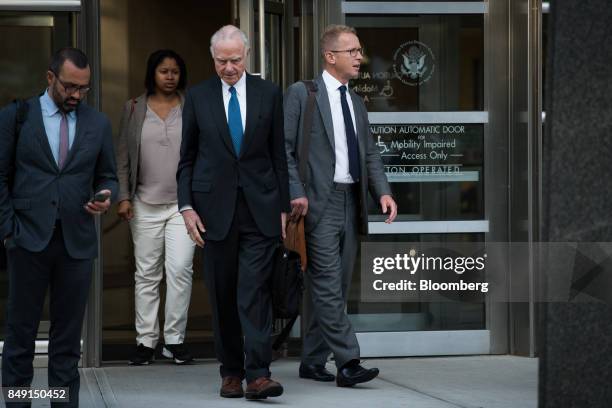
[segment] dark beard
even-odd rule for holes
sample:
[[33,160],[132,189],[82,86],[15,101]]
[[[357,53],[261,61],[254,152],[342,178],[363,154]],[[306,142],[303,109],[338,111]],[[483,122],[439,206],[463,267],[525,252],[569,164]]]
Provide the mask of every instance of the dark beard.
[[51,96],[53,100],[58,107],[61,112],[65,113],[69,113],[73,111],[77,108],[80,101],[77,101],[77,106],[71,106],[65,102],[69,100],[75,100],[69,97],[64,99],[57,89],[57,85],[52,87]]
[[80,101],[77,101],[77,104],[73,106],[69,105],[65,102],[62,105],[62,110],[66,113],[68,113],[76,110],[78,107],[80,103]]

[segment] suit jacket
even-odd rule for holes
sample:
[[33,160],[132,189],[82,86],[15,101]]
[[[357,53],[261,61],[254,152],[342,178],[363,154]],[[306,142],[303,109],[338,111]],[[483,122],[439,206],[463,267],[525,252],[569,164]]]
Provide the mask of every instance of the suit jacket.
[[240,153],[236,154],[231,139],[223,101],[221,79],[216,76],[190,89],[186,94],[183,112],[183,125],[181,155],[177,172],[179,209],[190,204],[199,215],[206,229],[204,239],[221,240],[227,236],[234,214],[238,188],[242,188],[246,200],[259,231],[266,237],[279,236],[281,231],[280,213],[290,211],[286,154],[284,148],[282,102],[282,92],[272,83],[246,73],[246,124]]
[[77,121],[75,138],[68,154],[64,167],[60,170],[52,154],[44,127],[39,96],[27,100],[28,112],[20,133],[16,149],[14,185],[11,192],[7,183],[13,161],[14,152],[16,107],[13,103],[0,112],[0,237],[5,238],[11,234],[16,245],[33,252],[43,251],[51,239],[57,217],[61,220],[65,246],[70,256],[77,259],[88,259],[97,257],[97,235],[93,216],[86,212],[83,207],[92,197],[94,192],[108,188],[115,198],[118,189],[110,123],[107,117],[81,102],[77,110]]
[[[336,159],[332,115],[324,79],[320,75],[315,81],[317,88],[315,108],[313,119],[307,171],[307,180],[300,180],[298,172],[299,154],[302,142],[302,131],[308,93],[304,84],[300,82],[291,85],[286,92],[284,105],[285,117],[285,133],[291,198],[308,197],[309,207],[305,222],[306,232],[314,229],[321,217],[333,188]],[[361,233],[367,233],[367,197],[368,189],[376,201],[383,195],[391,193],[379,152],[370,133],[367,109],[361,97],[349,90],[354,111],[359,148],[361,168],[360,183]]]
[[[142,138],[142,129],[146,114],[147,106],[147,97],[145,93],[136,98],[128,100],[124,106],[120,124],[120,132],[116,150],[117,158],[117,174],[119,182],[119,192],[118,201],[128,200],[132,200],[135,194],[138,181],[138,174],[140,154],[140,146]],[[184,102],[183,93],[179,93],[181,100],[181,106]]]

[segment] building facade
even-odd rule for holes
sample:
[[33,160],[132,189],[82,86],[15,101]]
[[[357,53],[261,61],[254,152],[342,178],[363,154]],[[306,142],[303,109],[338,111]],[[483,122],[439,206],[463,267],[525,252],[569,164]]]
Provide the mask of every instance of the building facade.
[[[362,237],[364,242],[422,243],[431,242],[527,243],[487,272],[512,299],[513,281],[526,275],[531,293],[537,288],[534,251],[530,244],[538,241],[541,204],[540,174],[543,115],[542,85],[548,4],[535,0],[444,1],[230,0],[219,2],[143,0],[0,1],[0,105],[44,90],[46,65],[53,50],[72,44],[85,50],[91,59],[93,84],[87,101],[110,116],[116,135],[124,101],[142,94],[146,59],[156,48],[174,48],[186,61],[191,85],[215,73],[208,49],[210,36],[222,25],[232,23],[242,28],[251,38],[249,70],[286,87],[291,83],[316,76],[321,68],[317,39],[327,24],[340,23],[355,26],[366,53],[359,78],[350,85],[366,100],[373,134],[380,150],[400,211],[395,223],[387,226],[373,206],[369,218],[370,237]],[[498,302],[488,297],[440,302],[387,302],[362,299],[360,266],[356,267],[347,310],[358,334],[363,357],[480,354],[517,354],[533,356],[537,353],[536,323],[538,315],[535,299],[528,293],[521,302]],[[126,358],[134,345],[134,267],[128,226],[112,211],[99,221],[101,256],[96,262],[83,339],[83,365],[93,366]],[[193,290],[186,341],[196,349],[199,356],[213,356],[211,318],[198,255],[195,260]],[[43,315],[36,352],[44,365],[48,327]],[[0,306],[5,306],[7,290],[6,273],[0,273]],[[299,345],[299,326],[291,344]]]

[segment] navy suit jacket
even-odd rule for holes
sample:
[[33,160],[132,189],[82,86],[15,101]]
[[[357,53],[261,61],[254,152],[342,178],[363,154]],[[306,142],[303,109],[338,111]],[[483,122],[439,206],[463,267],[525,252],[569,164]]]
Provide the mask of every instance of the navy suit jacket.
[[189,204],[199,214],[206,229],[204,238],[215,241],[222,240],[227,236],[233,219],[238,190],[241,186],[251,213],[260,232],[267,237],[279,236],[281,231],[280,213],[290,211],[287,162],[284,144],[282,102],[282,91],[273,83],[245,73],[247,110],[245,130],[240,152],[236,156],[229,132],[223,101],[221,79],[216,76],[190,89],[187,93],[183,110],[181,157],[177,170],[178,198],[179,209]]
[[[12,104],[0,111],[0,238],[11,236],[16,245],[32,252],[39,252],[46,248],[52,236],[56,219],[60,219],[66,248],[69,255],[76,259],[88,259],[97,257],[97,237],[94,217],[85,211],[84,206],[92,197],[94,192],[109,188],[113,201],[118,191],[115,160],[112,143],[111,125],[107,117],[81,102],[77,110],[76,134],[63,168],[59,169],[51,152],[44,126],[39,97],[33,97],[27,101],[28,111],[20,132],[16,149],[14,144],[16,105]],[[15,153],[15,173],[12,191],[9,191],[8,181]]]

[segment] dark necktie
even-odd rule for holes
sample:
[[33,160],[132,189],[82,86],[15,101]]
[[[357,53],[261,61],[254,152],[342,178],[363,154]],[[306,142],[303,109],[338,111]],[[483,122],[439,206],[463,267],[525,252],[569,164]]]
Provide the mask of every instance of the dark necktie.
[[231,95],[228,106],[228,124],[233,145],[234,145],[236,155],[239,156],[240,152],[241,144],[243,137],[243,132],[242,121],[239,102],[236,93],[236,89],[232,86],[229,90]]
[[341,104],[344,120],[348,151],[349,172],[354,182],[358,182],[360,177],[359,147],[355,132],[351,115],[346,96],[347,87],[343,85],[339,87],[341,94]]
[[58,165],[59,169],[62,169],[65,163],[69,148],[69,138],[68,123],[67,118],[65,113],[61,113],[60,130],[60,141],[59,146]]

